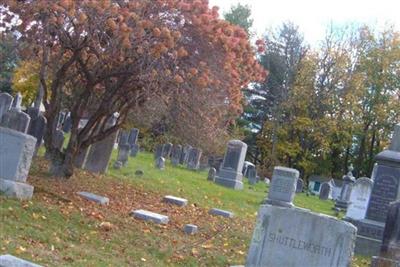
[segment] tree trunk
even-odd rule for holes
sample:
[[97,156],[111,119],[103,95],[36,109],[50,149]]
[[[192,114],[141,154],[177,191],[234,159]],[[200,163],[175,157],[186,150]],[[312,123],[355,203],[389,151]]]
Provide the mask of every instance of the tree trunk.
[[373,132],[371,141],[370,146],[369,152],[368,165],[367,174],[371,173],[373,168],[374,160],[373,161],[374,154],[374,150],[376,138],[376,129],[374,129]]
[[358,176],[362,169],[363,162],[364,160],[364,156],[366,148],[366,143],[368,132],[369,127],[370,123],[368,123],[364,125],[363,134],[360,141],[360,145],[356,162],[356,175]]

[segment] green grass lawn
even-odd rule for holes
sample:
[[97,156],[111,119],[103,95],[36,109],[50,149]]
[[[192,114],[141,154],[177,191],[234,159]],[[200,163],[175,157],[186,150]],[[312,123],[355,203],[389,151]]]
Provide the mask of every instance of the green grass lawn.
[[[81,170],[69,181],[55,181],[47,176],[45,163],[43,159],[36,160],[31,170],[31,176],[27,181],[35,186],[34,198],[26,203],[0,197],[0,246],[1,254],[12,254],[48,266],[226,266],[244,263],[251,237],[257,212],[261,202],[267,196],[268,188],[263,182],[251,187],[246,180],[244,190],[237,191],[222,187],[207,181],[207,172],[190,171],[183,167],[172,167],[168,161],[165,171],[154,168],[153,154],[141,153],[135,158],[130,158],[128,164],[120,170],[110,169],[107,175],[93,175]],[[310,196],[302,193],[295,196],[295,205],[315,212],[333,215],[332,201],[321,201],[315,196]],[[143,208],[169,215],[171,222],[166,226],[161,226],[132,219],[128,214],[132,208]],[[110,206],[103,207],[84,201],[75,195],[77,190],[86,190],[110,197]],[[189,205],[184,208],[171,207],[160,201],[167,194],[183,197],[189,200]],[[234,211],[236,217],[232,220],[209,216],[206,212],[213,207]],[[200,231],[198,235],[188,236],[182,233],[182,226],[187,223],[199,224]],[[356,257],[353,266],[368,266],[368,259]],[[145,174],[138,178],[134,174],[136,170],[142,170]],[[108,223],[113,227],[104,227]],[[114,150],[113,159],[117,156]]]

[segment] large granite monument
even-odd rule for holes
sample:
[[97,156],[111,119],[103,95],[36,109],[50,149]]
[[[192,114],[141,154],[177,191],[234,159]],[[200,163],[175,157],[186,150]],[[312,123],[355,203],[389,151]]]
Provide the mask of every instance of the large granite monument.
[[318,214],[305,209],[298,208],[293,206],[292,201],[295,194],[296,185],[299,172],[297,170],[281,167],[276,167],[274,171],[274,175],[268,198],[269,204],[262,205],[259,210],[257,219],[245,266],[248,267],[276,267],[280,266],[301,267],[346,267],[350,266],[353,252],[356,228],[348,222],[344,222],[330,216]]
[[390,202],[399,200],[400,196],[399,192],[400,190],[400,123],[395,128],[391,144],[388,150],[384,150],[375,157],[377,163],[375,166],[371,177],[374,182],[366,213],[365,219],[357,220],[349,220],[358,228],[355,252],[364,255],[378,255],[382,238]]
[[243,165],[245,158],[247,150],[247,144],[239,140],[232,140],[227,143],[227,148],[222,165],[215,179],[215,183],[227,187],[233,188],[239,190],[243,189],[243,181],[242,183],[243,176],[242,172],[243,168]]

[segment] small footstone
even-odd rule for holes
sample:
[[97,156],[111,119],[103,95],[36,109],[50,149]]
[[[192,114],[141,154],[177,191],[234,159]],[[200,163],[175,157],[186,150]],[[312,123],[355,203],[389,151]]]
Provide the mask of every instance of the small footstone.
[[1,255],[0,258],[0,267],[41,267],[41,265],[35,264],[31,262],[24,260],[8,254],[4,255]]
[[229,211],[222,210],[220,209],[214,208],[210,210],[209,213],[210,214],[218,216],[224,216],[222,217],[232,218],[234,217],[234,213]]
[[131,216],[135,217],[133,218],[143,219],[141,220],[151,221],[158,224],[166,224],[170,221],[169,220],[168,216],[163,215],[159,214],[144,210],[140,209],[142,210],[136,210],[131,212]]
[[135,172],[135,176],[143,176],[144,174],[145,173],[141,170],[136,170]]
[[173,196],[172,196],[169,195],[165,196],[163,200],[165,200],[163,201],[169,203],[179,206],[186,206],[188,202],[188,200],[181,198]]
[[20,182],[12,181],[13,180],[0,179],[0,192],[9,197],[16,198],[22,200],[28,200],[32,198],[34,187],[28,184]]
[[116,161],[113,166],[115,170],[116,169],[121,169],[123,165],[124,164],[120,161]]
[[187,234],[194,234],[198,232],[198,226],[191,224],[186,224],[184,227],[184,232]]
[[86,192],[78,192],[77,194],[84,198],[88,200],[93,201],[102,205],[108,205],[109,203],[109,198],[102,196],[97,195],[92,193]]

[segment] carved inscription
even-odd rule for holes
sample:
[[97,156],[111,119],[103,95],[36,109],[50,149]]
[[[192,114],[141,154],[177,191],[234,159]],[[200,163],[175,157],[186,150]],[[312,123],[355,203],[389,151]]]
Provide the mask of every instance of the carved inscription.
[[290,179],[286,179],[281,177],[276,177],[275,179],[274,177],[273,183],[271,189],[272,191],[282,193],[291,193],[292,191],[293,183]]
[[333,249],[329,247],[327,247],[310,242],[293,238],[275,233],[270,232],[269,234],[268,232],[268,241],[274,244],[278,244],[283,246],[286,247],[305,251],[309,253],[314,254],[321,255],[325,257],[331,257]]

